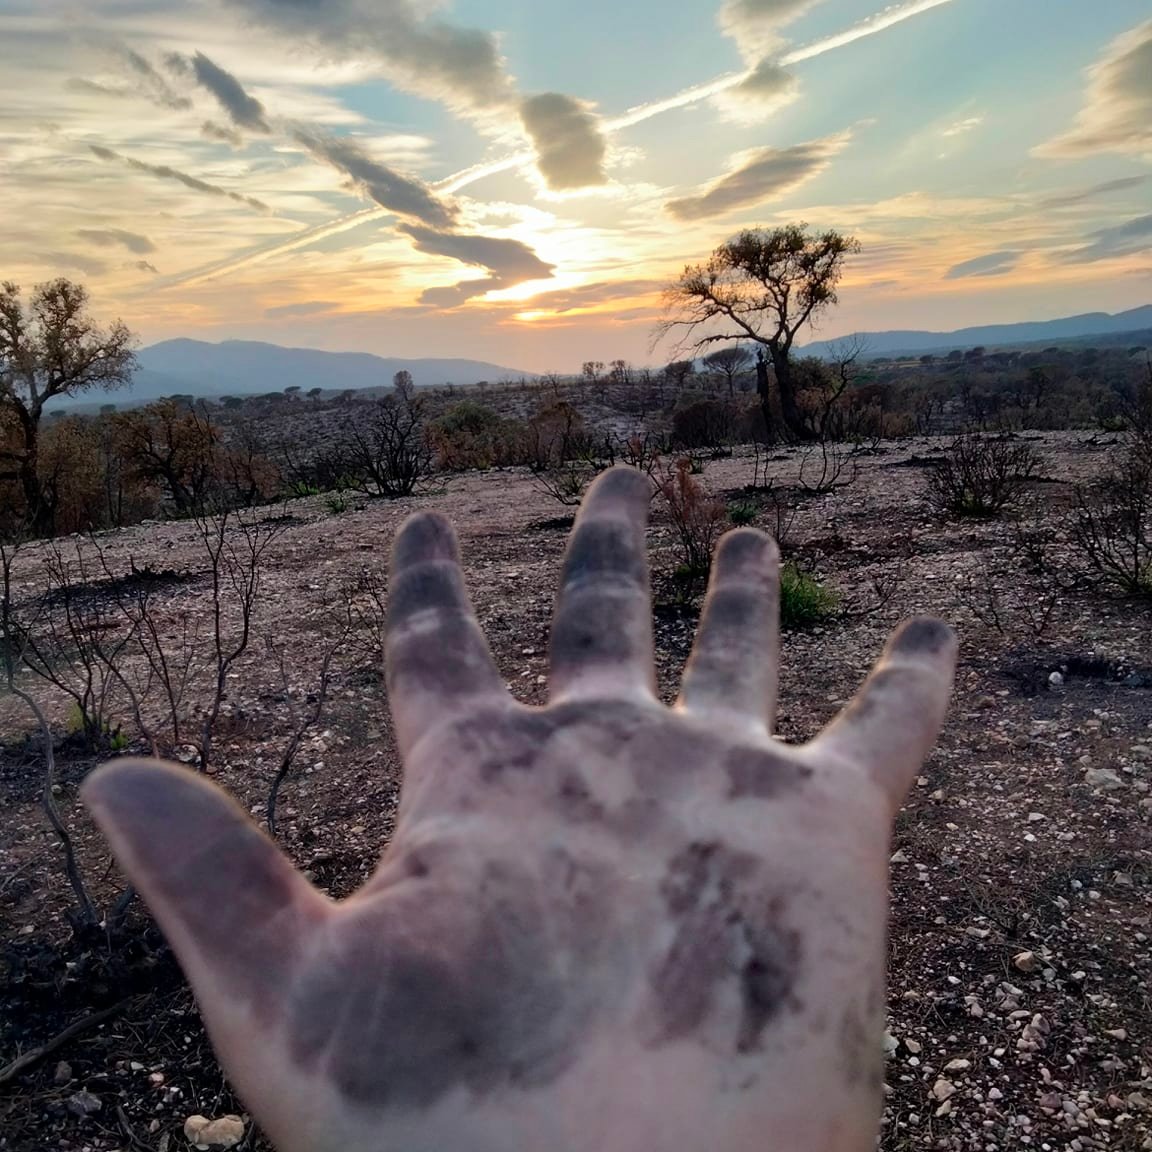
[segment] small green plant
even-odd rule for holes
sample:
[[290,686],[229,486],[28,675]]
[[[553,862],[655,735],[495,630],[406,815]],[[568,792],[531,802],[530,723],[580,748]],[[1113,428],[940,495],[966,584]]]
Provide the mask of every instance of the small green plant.
[[671,594],[670,603],[683,606],[690,604],[699,593],[707,580],[708,572],[707,568],[702,569],[688,564],[679,564],[672,571],[669,583]]
[[754,505],[747,503],[739,503],[728,508],[728,518],[734,526],[749,526],[754,522],[757,513]]
[[114,726],[110,720],[86,715],[77,703],[73,703],[69,709],[65,724],[65,732],[69,740],[81,742],[91,751],[109,750],[119,752],[127,748],[130,741],[119,724]]
[[839,608],[839,597],[835,592],[819,583],[812,574],[790,562],[783,565],[780,574],[780,626],[786,630],[800,630],[814,626],[833,616]]
[[335,492],[328,495],[325,499],[325,505],[330,514],[335,515],[339,515],[347,511],[350,506],[350,501],[347,495],[342,492]]
[[293,497],[301,498],[310,496],[319,495],[321,490],[318,486],[302,481],[298,480],[293,482],[289,485],[289,491]]

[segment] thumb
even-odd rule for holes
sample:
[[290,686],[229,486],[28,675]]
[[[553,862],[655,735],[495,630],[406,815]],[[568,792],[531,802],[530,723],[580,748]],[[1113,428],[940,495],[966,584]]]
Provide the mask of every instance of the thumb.
[[123,759],[101,766],[84,784],[80,793],[129,880],[140,892],[162,928],[208,1016],[233,1012],[266,1022],[275,1015],[276,1000],[312,931],[326,916],[329,902],[312,888],[277,847],[222,790],[181,767],[152,760]]

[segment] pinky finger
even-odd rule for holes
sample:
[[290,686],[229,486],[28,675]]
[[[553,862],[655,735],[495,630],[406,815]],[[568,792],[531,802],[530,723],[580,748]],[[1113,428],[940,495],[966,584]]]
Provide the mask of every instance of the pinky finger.
[[890,638],[881,658],[853,700],[814,741],[811,748],[816,755],[851,761],[869,770],[896,809],[912,781],[939,735],[951,692],[957,649],[956,635],[945,623],[928,617],[918,617],[904,622]]

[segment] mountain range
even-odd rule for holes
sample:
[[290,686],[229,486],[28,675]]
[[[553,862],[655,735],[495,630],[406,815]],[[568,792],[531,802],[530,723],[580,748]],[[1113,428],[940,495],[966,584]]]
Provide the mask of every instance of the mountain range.
[[131,386],[110,396],[109,400],[138,404],[173,395],[216,397],[224,395],[252,395],[296,387],[306,392],[315,387],[331,390],[388,388],[397,372],[407,369],[417,386],[465,384],[531,375],[501,366],[469,359],[430,358],[416,359],[384,358],[370,354],[284,347],[264,342],[231,340],[216,344],[192,339],[173,339],[145,347],[137,353],[138,367]]
[[[253,395],[295,387],[305,392],[313,388],[335,391],[391,387],[395,373],[407,369],[417,387],[448,384],[469,385],[485,380],[532,378],[534,374],[482,361],[453,358],[383,358],[372,354],[285,347],[264,342],[232,340],[217,343],[181,338],[150,345],[137,353],[138,367],[131,386],[106,397],[120,407],[146,403],[171,395],[206,397]],[[1112,344],[1131,332],[1137,340],[1152,343],[1152,304],[1113,314],[1097,312],[1048,321],[970,327],[948,332],[896,330],[854,334],[864,345],[864,357],[936,353],[982,345],[988,348],[1027,344],[1050,344],[1096,338]],[[801,355],[832,356],[844,341],[815,341],[798,349]],[[54,407],[93,407],[94,395],[87,393],[53,402]]]
[[[931,353],[982,346],[988,347],[1038,343],[1050,343],[1152,329],[1152,304],[1113,314],[1099,312],[1046,321],[968,327],[949,332],[902,330],[856,333],[865,345],[864,357],[885,355]],[[838,344],[842,345],[844,341],[826,340],[806,344],[800,350],[801,355],[820,356],[834,355]]]

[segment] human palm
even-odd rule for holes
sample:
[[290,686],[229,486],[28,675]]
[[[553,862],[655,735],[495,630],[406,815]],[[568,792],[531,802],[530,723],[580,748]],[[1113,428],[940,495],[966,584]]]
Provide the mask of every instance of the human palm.
[[410,517],[394,544],[386,654],[389,696],[405,772],[397,830],[370,882],[339,904],[316,892],[224,792],[186,770],[147,761],[115,761],[92,776],[84,795],[127,873],[147,899],[185,968],[224,1068],[281,1152],[632,1152],[862,1151],[873,1147],[880,1105],[888,837],[892,815],[939,729],[950,686],[955,642],[946,626],[923,618],[904,624],[854,703],[810,745],[789,748],[770,736],[776,687],[777,552],[766,535],[742,528],[721,540],[695,649],[674,708],[655,698],[644,533],[650,488],[639,472],[614,468],[592,485],[568,546],[554,621],[549,705],[527,708],[508,696],[467,600],[451,529],[435,514]]

